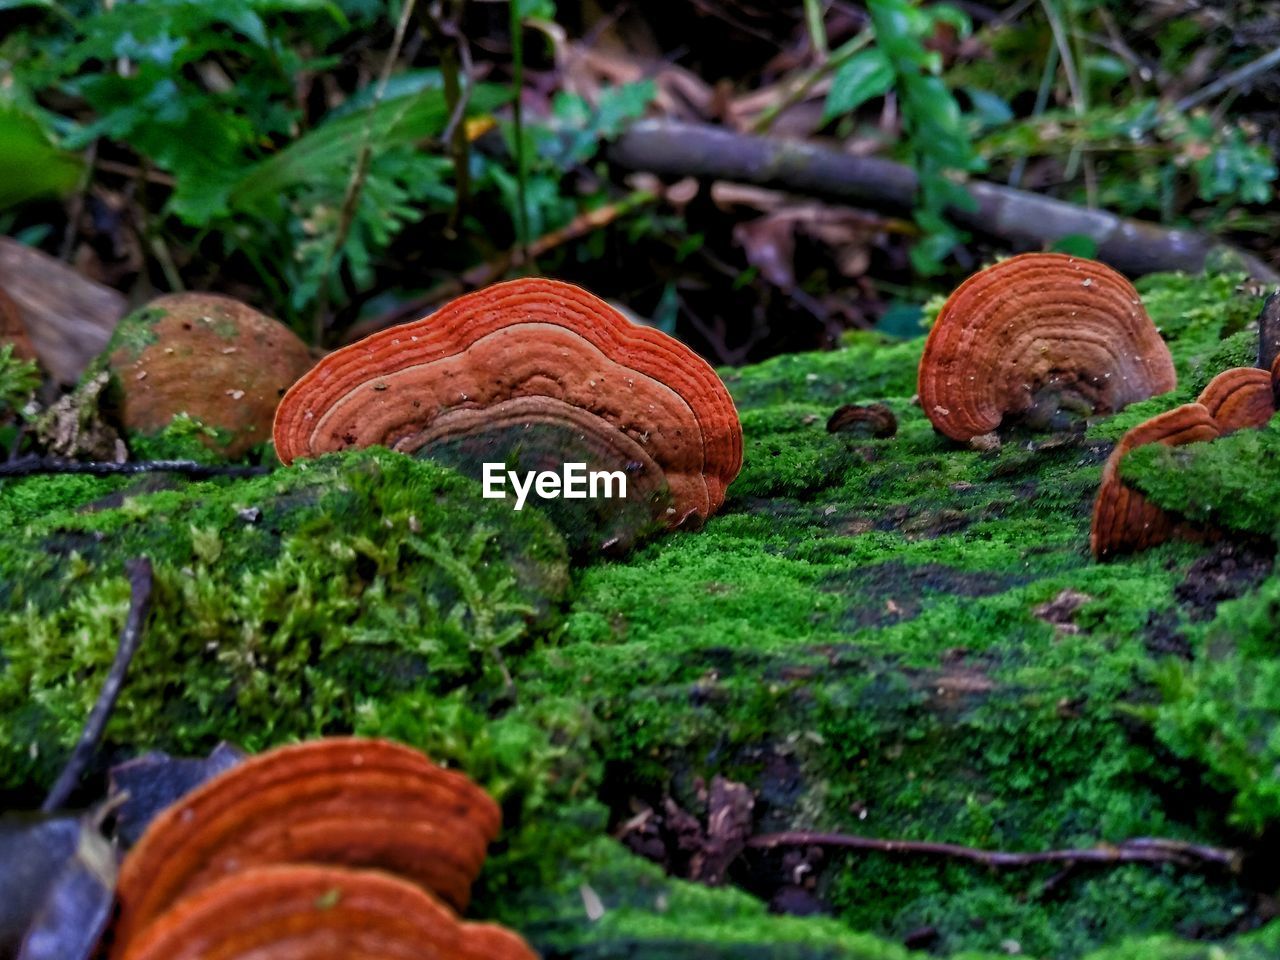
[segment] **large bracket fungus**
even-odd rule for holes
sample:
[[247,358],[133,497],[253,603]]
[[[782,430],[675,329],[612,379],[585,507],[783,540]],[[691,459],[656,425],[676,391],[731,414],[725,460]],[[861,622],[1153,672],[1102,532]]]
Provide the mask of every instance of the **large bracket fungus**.
[[488,848],[500,827],[500,811],[488,794],[462,774],[439,767],[414,750],[391,742],[353,738],[331,738],[273,750],[248,760],[193,791],[156,818],[123,862],[118,885],[121,908],[116,930],[116,943],[126,946],[172,906],[228,876],[255,866],[278,864],[331,864],[388,871],[419,885],[458,909],[465,907]]
[[283,394],[313,363],[306,345],[283,324],[229,297],[206,293],[184,293],[161,296],[121,321],[106,352],[106,364],[112,376],[111,394],[118,420],[128,433],[153,434],[163,430],[177,415],[186,413],[219,433],[207,443],[233,459],[268,439],[275,409]]
[[140,936],[111,955],[122,960],[421,960],[426,957],[454,960],[535,960],[536,955],[517,933],[493,925],[462,922],[445,906],[415,885],[383,872],[319,866],[275,866],[254,868],[227,877],[175,905]]
[[1137,290],[1122,276],[1100,262],[1061,254],[1035,253],[1011,257],[969,277],[946,301],[928,337],[918,370],[920,406],[938,430],[954,440],[967,441],[995,430],[1007,419],[1050,420],[1062,409],[1105,414],[1177,386],[1171,353],[1143,307]]
[[[630,323],[617,310],[577,286],[551,280],[525,279],[503,283],[460,297],[429,317],[375,334],[329,355],[292,387],[278,408],[274,431],[277,454],[284,463],[333,451],[381,444],[403,452],[441,459],[476,476],[482,462],[500,462],[526,470],[544,470],[550,463],[585,462],[591,470],[623,471],[628,477],[626,501],[609,508],[591,536],[603,542],[629,539],[641,520],[669,528],[706,519],[723,504],[726,488],[741,468],[742,431],[732,399],[712,368],[684,345],[659,331]],[[616,512],[629,509],[630,515],[618,522]],[[584,538],[566,532],[580,547]]]

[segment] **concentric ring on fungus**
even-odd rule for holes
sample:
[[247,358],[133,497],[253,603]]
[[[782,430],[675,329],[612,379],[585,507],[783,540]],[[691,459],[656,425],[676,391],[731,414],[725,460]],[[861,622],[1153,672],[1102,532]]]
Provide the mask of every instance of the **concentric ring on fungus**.
[[380,444],[409,453],[490,427],[485,417],[468,413],[481,410],[512,423],[561,423],[595,450],[634,451],[626,463],[655,463],[671,495],[659,519],[672,528],[692,518],[703,520],[719,508],[743,458],[741,426],[731,398],[713,368],[681,343],[657,330],[629,323],[618,311],[579,287],[553,280],[525,279],[498,284],[456,299],[428,317],[372,335],[325,358],[288,391],[277,410],[274,431],[277,454],[284,463],[329,452]]
[[1214,377],[1201,393],[1197,401],[1210,412],[1224,435],[1237,430],[1263,427],[1276,412],[1271,375],[1268,371],[1252,367],[1239,367],[1226,370]]
[[1061,254],[1037,253],[1013,256],[971,276],[946,301],[930,333],[919,366],[919,396],[922,409],[940,432],[962,442],[996,430],[1005,419],[1086,407],[1094,413],[1116,412],[1130,403],[1175,389],[1176,375],[1170,352],[1144,309],[1139,294],[1123,276],[1100,262]]
[[269,751],[250,759],[196,789],[160,814],[125,858],[117,885],[121,908],[116,930],[119,943],[128,943],[174,903],[230,874],[258,865],[282,863],[324,863],[383,869],[421,885],[457,908],[464,909],[488,848],[500,828],[500,811],[488,794],[463,774],[441,768],[416,751],[392,742],[355,738],[328,738]]
[[288,865],[253,868],[224,878],[174,905],[116,956],[124,960],[357,960],[536,960],[536,955],[519,935],[502,927],[462,922],[445,906],[414,884],[383,872],[323,866]]

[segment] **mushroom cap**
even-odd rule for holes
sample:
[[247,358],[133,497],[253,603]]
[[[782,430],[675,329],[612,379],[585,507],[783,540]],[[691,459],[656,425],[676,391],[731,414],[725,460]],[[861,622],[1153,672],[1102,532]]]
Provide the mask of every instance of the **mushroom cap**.
[[[627,445],[605,439],[611,431],[621,433],[662,470],[672,502],[663,520],[673,526],[691,517],[706,518],[722,504],[726,488],[741,468],[742,430],[731,397],[712,368],[680,342],[656,330],[631,324],[618,311],[579,287],[543,278],[509,281],[460,297],[426,318],[380,332],[329,355],[289,390],[276,413],[274,432],[277,454],[284,463],[337,450],[380,444],[407,452],[430,455],[430,445],[471,430],[482,420],[461,416],[461,410],[488,410],[521,397],[557,401],[523,408],[534,418],[558,419],[569,406],[586,412],[601,444]],[[446,417],[457,417],[452,430]]]
[[1115,412],[1128,404],[1175,388],[1176,374],[1170,352],[1143,307],[1138,292],[1121,274],[1096,261],[1055,253],[1033,253],[1011,257],[967,278],[946,301],[927,339],[918,375],[920,406],[939,431],[960,442],[994,431],[1007,416],[1024,415],[1037,408],[1088,405],[1095,413]]
[[114,383],[113,392],[121,425],[130,433],[152,434],[164,429],[176,415],[185,413],[224,433],[225,444],[206,439],[207,444],[234,459],[269,438],[276,406],[286,390],[313,364],[307,346],[283,324],[230,297],[207,293],[182,293],[162,296],[121,320],[105,356]]
[[417,883],[460,909],[467,904],[471,885],[500,826],[500,810],[484,790],[459,772],[442,769],[415,750],[392,742],[357,738],[328,738],[269,751],[247,760],[192,791],[156,817],[122,864],[118,885],[121,908],[117,929],[121,943],[132,939],[174,903],[230,874],[257,865],[288,863],[323,863],[384,869]]
[[1224,435],[1245,428],[1259,428],[1265,425],[1276,412],[1271,373],[1252,367],[1237,367],[1226,370],[1214,377],[1201,393],[1198,400],[1209,412]]
[[14,346],[13,355],[21,360],[35,360],[37,356],[22,318],[19,307],[1,287],[0,290],[0,347],[9,342]]
[[1160,443],[1172,446],[1212,440],[1221,435],[1218,424],[1205,406],[1197,402],[1182,405],[1160,414],[1130,429],[1116,445],[1103,468],[1101,483],[1094,507],[1089,544],[1095,558],[1101,559],[1119,553],[1140,550],[1162,543],[1176,532],[1178,525],[1167,513],[1124,483],[1120,475],[1120,465],[1124,457],[1135,448],[1150,443]]
[[493,925],[464,923],[433,896],[405,880],[382,872],[326,866],[289,865],[252,868],[226,877],[175,904],[139,936],[128,942],[117,941],[111,953],[113,960],[379,960],[422,960],[425,956],[447,960],[536,960],[536,955],[516,933]]

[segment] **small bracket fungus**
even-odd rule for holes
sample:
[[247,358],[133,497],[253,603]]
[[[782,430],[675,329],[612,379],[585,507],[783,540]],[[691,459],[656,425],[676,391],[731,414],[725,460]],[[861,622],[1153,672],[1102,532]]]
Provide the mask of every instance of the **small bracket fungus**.
[[536,955],[520,936],[496,925],[465,923],[427,892],[399,878],[381,872],[337,867],[292,865],[252,868],[222,879],[172,907],[135,940],[112,951],[113,960],[405,960],[536,960]]
[[874,403],[867,405],[845,405],[836,409],[827,420],[826,428],[829,433],[845,432],[865,435],[876,438],[889,438],[896,434],[898,425],[897,420],[891,409],[883,403]]
[[486,793],[464,775],[437,766],[415,750],[385,741],[350,738],[329,738],[274,750],[250,759],[199,787],[154,819],[122,865],[118,887],[121,908],[115,939],[126,945],[177,902],[231,874],[259,865],[313,863],[378,868],[410,880],[461,910],[468,902],[471,886],[500,827],[500,809]]
[[329,355],[288,391],[277,412],[274,431],[277,454],[284,463],[329,452],[380,444],[408,453],[442,458],[478,478],[482,457],[502,462],[520,458],[526,470],[586,458],[593,469],[622,470],[635,478],[639,495],[627,494],[651,519],[669,527],[705,519],[722,505],[726,488],[741,468],[742,432],[732,398],[712,368],[683,344],[654,329],[631,324],[617,310],[578,287],[549,279],[525,279],[503,283],[460,297],[429,317],[381,332]]
[[1224,435],[1239,429],[1263,427],[1276,412],[1271,373],[1266,370],[1250,367],[1238,367],[1226,370],[1216,376],[1201,393],[1198,400],[1209,412]]
[[1144,309],[1136,289],[1122,276],[1100,262],[1065,255],[1035,253],[1012,257],[969,277],[947,299],[927,340],[918,371],[921,408],[941,433],[961,442],[996,430],[1006,419],[1051,420],[1061,409],[1100,413],[1115,412],[1130,403],[1174,389],[1177,381],[1171,354]]
[[1222,434],[1207,407],[1197,402],[1183,405],[1160,414],[1132,428],[1117,443],[1103,469],[1100,487],[1093,511],[1090,544],[1094,558],[1102,559],[1119,553],[1137,551],[1167,541],[1177,530],[1177,524],[1173,518],[1123,482],[1119,473],[1121,461],[1133,449],[1149,443],[1161,443],[1174,446],[1215,439]]
[[185,413],[217,431],[220,438],[206,443],[232,459],[268,439],[276,407],[285,391],[313,364],[307,346],[283,324],[233,299],[205,292],[164,295],[121,320],[104,357],[112,378],[110,393],[119,423],[129,433],[154,434],[168,426],[175,416]]

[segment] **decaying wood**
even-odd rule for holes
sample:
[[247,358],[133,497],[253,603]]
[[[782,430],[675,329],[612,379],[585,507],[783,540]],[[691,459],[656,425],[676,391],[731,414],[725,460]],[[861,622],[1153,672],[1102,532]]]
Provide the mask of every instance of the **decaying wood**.
[[0,237],[0,285],[17,305],[39,359],[54,378],[64,384],[74,384],[92,359],[102,352],[116,324],[126,311],[126,298],[116,290],[86,278],[70,266],[42,252],[5,237]]
[[50,474],[83,474],[99,476],[133,475],[146,473],[165,472],[181,474],[192,478],[253,476],[270,473],[268,466],[248,466],[209,464],[186,460],[129,461],[125,462],[67,460],[53,457],[27,456],[0,464],[0,478]]
[[[892,214],[909,214],[916,202],[918,179],[913,169],[886,159],[855,156],[826,146],[744,134],[704,124],[653,120],[636,123],[611,146],[608,156],[621,167],[675,177],[692,176],[743,182],[852,203]],[[1209,258],[1224,255],[1237,259],[1257,279],[1274,283],[1280,275],[1265,263],[1210,236],[1194,231],[1168,228],[1005,186],[972,179],[966,186],[977,204],[973,211],[954,209],[948,213],[959,226],[1005,242],[1017,249],[1041,249],[1067,235],[1085,235],[1096,241],[1099,259],[1132,276],[1166,270],[1201,271]]]

